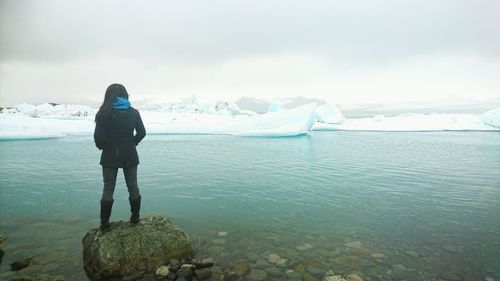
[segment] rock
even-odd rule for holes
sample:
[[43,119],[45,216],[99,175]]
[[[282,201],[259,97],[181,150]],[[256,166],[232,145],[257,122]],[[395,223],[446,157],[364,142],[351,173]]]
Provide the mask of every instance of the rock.
[[223,280],[226,281],[235,281],[239,279],[240,277],[239,275],[234,272],[228,271],[230,272],[225,272],[223,276]]
[[42,274],[37,275],[28,277],[26,277],[24,276],[20,278],[15,278],[10,280],[23,281],[65,281],[65,279],[63,276],[57,275],[51,276],[53,275]]
[[190,280],[193,278],[194,274],[194,273],[191,267],[181,267],[176,273],[177,277],[180,278],[185,278],[186,280]]
[[175,272],[180,268],[181,264],[182,263],[178,260],[176,259],[170,259],[169,263],[169,267],[171,271]]
[[254,267],[258,269],[262,269],[266,268],[270,266],[269,262],[266,260],[259,260],[255,263]]
[[2,243],[8,239],[6,235],[0,235],[0,247]]
[[280,258],[276,263],[277,266],[282,267],[286,267],[288,263],[288,259]]
[[495,281],[494,278],[488,277],[487,278],[486,276],[485,281]]
[[399,271],[406,271],[407,269],[404,265],[400,264],[395,264],[397,265],[393,265],[393,269]]
[[301,280],[301,274],[297,272],[292,270],[288,270],[286,273],[287,278],[290,280]]
[[347,243],[345,245],[350,248],[360,248],[362,247],[362,243],[359,241],[355,241]]
[[449,252],[450,252],[454,253],[459,252],[459,248],[455,247],[457,246],[450,245],[446,245],[442,248],[445,250]]
[[323,279],[323,281],[348,281],[345,278],[339,275],[335,275],[333,276],[328,276]]
[[1,248],[0,251],[0,265],[2,263],[3,257],[4,256],[4,252]]
[[219,231],[218,236],[223,237],[227,235],[227,232],[220,232]]
[[322,279],[326,272],[326,271],[320,268],[315,266],[310,265],[306,267],[307,272],[308,272],[316,279],[322,280],[321,279],[321,277]]
[[272,264],[276,264],[280,259],[280,256],[274,253],[273,253],[268,256],[267,261]]
[[313,246],[311,244],[307,243],[305,243],[305,244],[297,246],[296,249],[300,251],[305,251],[313,248]]
[[156,275],[159,276],[166,277],[170,271],[168,266],[163,266],[159,267],[156,271]]
[[272,266],[274,267],[270,267],[266,269],[265,268],[266,273],[272,277],[280,277],[284,275],[284,274],[281,270],[276,267]]
[[420,256],[418,252],[414,251],[410,251],[412,250],[404,252],[409,256],[416,258],[418,258]]
[[265,280],[267,277],[267,273],[265,271],[258,269],[252,269],[249,274],[248,276],[252,279],[250,280],[260,281]]
[[105,232],[95,229],[90,230],[83,238],[83,255],[84,267],[88,277],[92,280],[113,280],[139,272],[153,272],[159,267],[166,264],[172,259],[180,259],[192,256],[192,250],[189,236],[183,231],[173,225],[166,217],[160,216],[152,216],[142,219],[139,224],[133,226],[128,222],[123,221],[111,223],[111,229]]
[[30,263],[33,258],[34,257],[28,257],[21,261],[16,261],[10,264],[11,270],[12,271],[18,271],[29,266]]
[[248,264],[242,262],[237,264],[236,264],[232,271],[238,275],[239,276],[243,276],[247,274],[250,270],[250,266],[249,268]]
[[226,242],[224,238],[223,240],[222,238],[220,239],[213,239],[212,242],[213,244],[218,245],[225,245]]
[[198,269],[194,271],[195,275],[198,280],[204,280],[210,278],[212,272],[210,268],[204,268],[202,269]]
[[380,253],[374,253],[370,256],[373,258],[377,259],[381,259],[385,257],[384,254]]
[[363,281],[363,279],[357,275],[355,274],[351,274],[347,276],[347,281]]
[[194,258],[193,263],[198,269],[210,267],[214,265],[214,259],[212,258],[206,258],[201,260],[195,259]]
[[317,279],[313,276],[310,274],[306,272],[306,273],[303,274],[303,280],[306,281],[318,281],[318,279]]

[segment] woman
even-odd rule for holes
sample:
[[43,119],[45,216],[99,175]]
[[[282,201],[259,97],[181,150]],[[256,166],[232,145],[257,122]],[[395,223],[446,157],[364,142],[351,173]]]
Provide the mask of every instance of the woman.
[[[102,197],[100,201],[101,206],[100,217],[100,230],[106,230],[110,228],[109,220],[111,213],[113,202],[113,196],[118,169],[122,167],[124,174],[129,194],[129,200],[131,208],[131,213],[130,222],[136,225],[139,221],[139,214],[141,202],[141,196],[139,192],[137,181],[137,168],[139,161],[136,147],[146,134],[144,126],[138,111],[131,106],[128,98],[128,94],[124,86],[119,84],[112,84],[107,88],[103,103],[95,117],[95,125],[94,138],[96,146],[102,151],[100,162],[102,166],[103,179],[104,185]],[[134,129],[136,133],[134,136]]]

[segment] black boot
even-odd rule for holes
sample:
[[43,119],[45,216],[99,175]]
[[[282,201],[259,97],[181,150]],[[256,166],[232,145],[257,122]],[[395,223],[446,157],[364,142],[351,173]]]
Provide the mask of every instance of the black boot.
[[139,223],[140,219],[140,214],[139,216],[140,211],[141,201],[141,196],[136,197],[138,198],[132,198],[134,199],[129,198],[130,205],[131,207],[131,212],[130,223],[135,224]]
[[111,214],[112,207],[114,200],[109,201],[103,200],[101,198],[100,205],[101,203],[100,220],[101,218],[100,226],[100,230],[104,231],[109,229],[110,227],[109,219]]

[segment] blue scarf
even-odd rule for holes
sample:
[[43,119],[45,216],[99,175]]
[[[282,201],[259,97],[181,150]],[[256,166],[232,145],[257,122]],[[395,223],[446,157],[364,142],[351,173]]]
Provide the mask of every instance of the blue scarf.
[[131,105],[128,99],[126,98],[120,97],[116,97],[113,101],[113,109],[127,109],[131,107]]

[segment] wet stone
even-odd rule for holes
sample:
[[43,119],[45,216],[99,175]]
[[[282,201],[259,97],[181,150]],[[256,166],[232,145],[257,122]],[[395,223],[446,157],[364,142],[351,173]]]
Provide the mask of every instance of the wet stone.
[[228,271],[230,272],[225,272],[224,275],[224,281],[235,281],[239,279],[240,277],[239,275],[234,272]]
[[248,276],[252,279],[250,280],[260,281],[265,280],[267,277],[267,273],[265,271],[258,269],[252,269],[249,274]]
[[306,267],[307,272],[309,273],[317,279],[322,279],[324,276],[326,272],[326,271],[320,268],[315,266],[310,265]]
[[198,269],[194,271],[195,275],[198,280],[203,280],[207,279],[211,276],[212,272],[210,268],[206,268],[202,269]]
[[269,276],[274,277],[280,277],[284,275],[284,274],[281,270],[276,267],[272,266],[274,267],[270,267],[264,270],[268,273]]
[[16,261],[10,264],[11,270],[12,271],[18,271],[29,266],[30,263],[33,258],[34,257],[28,257],[21,261]]
[[250,270],[250,266],[249,268],[248,264],[242,262],[237,264],[236,264],[232,271],[238,275],[239,276],[243,276],[247,274]]
[[293,270],[289,270],[285,272],[285,276],[290,280],[297,280],[295,279],[300,280],[301,278],[301,274]]
[[270,266],[269,262],[268,262],[265,260],[259,260],[254,264],[254,268],[258,269],[262,269],[266,268]]
[[411,257],[418,258],[420,256],[418,252],[414,251],[410,251],[412,250],[404,252],[409,256]]

